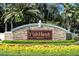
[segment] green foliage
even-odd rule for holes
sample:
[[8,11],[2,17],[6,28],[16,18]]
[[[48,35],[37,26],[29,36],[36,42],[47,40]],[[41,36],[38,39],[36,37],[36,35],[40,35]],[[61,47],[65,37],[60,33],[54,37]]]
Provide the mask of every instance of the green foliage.
[[56,52],[48,53],[50,52],[30,52],[26,53],[28,52],[24,52],[16,51],[17,52],[11,51],[1,51],[0,49],[0,56],[79,56],[79,51],[78,50],[76,51],[73,50],[69,51]]
[[76,41],[74,40],[59,40],[55,41],[51,40],[5,40],[1,42],[3,43],[7,44],[5,43],[14,44],[51,44],[54,45],[52,44],[57,45],[70,45],[74,43]]
[[79,45],[79,41],[78,41],[73,44],[78,45]]
[[44,45],[46,44],[42,45],[35,45],[25,44],[27,45],[23,44],[11,44],[13,45],[9,44],[0,44],[0,56],[79,56],[79,46],[77,45],[61,46],[60,44],[60,46],[50,45]]
[[29,4],[12,4],[8,7],[5,7],[5,11],[2,17],[0,18],[4,18],[4,23],[8,21],[10,22],[10,19],[11,21],[13,17],[15,20],[15,21],[22,20],[24,19],[24,15],[26,15],[26,18],[28,15],[31,16],[31,18],[34,17],[34,18],[38,18],[39,17],[40,19],[40,14],[39,16],[40,12],[37,8],[36,9],[34,5],[32,8],[32,4],[28,5]]
[[[78,32],[79,28],[79,15],[78,17],[79,13],[79,4],[71,3],[62,3],[61,5],[63,5],[64,7],[64,9],[61,14],[60,11],[59,11],[57,6],[59,6],[60,5],[60,3],[46,4],[48,3],[32,3],[34,4],[30,3],[22,3],[24,4],[20,3],[18,4],[16,3],[12,4],[8,4],[4,3],[5,4],[2,4],[6,6],[1,8],[5,11],[0,11],[2,12],[0,22],[1,27],[0,25],[1,30],[0,31],[2,31],[3,30],[4,32],[4,22],[8,22],[9,25],[11,21],[15,22],[13,23],[14,27],[25,24],[34,23],[39,22],[37,21],[41,19],[42,21],[42,22],[54,24],[62,27],[66,29],[68,29],[72,32]],[[10,26],[8,26],[9,31],[10,30]],[[70,16],[68,15],[71,14]]]
[[79,16],[78,17],[79,13],[79,6],[78,8],[79,5],[75,4],[64,3],[63,6],[64,4],[64,13],[61,15],[64,20],[61,20],[64,22],[62,24],[64,28],[68,29],[73,32],[77,32],[78,30],[78,26],[79,26],[78,22]]
[[79,41],[79,36],[75,36],[74,39],[77,41]]

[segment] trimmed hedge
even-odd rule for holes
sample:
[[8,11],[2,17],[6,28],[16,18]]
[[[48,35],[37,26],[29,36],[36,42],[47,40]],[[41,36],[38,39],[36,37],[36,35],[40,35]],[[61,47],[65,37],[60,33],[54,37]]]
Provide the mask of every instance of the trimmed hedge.
[[39,44],[43,43],[41,44],[51,44],[56,43],[54,44],[58,43],[56,44],[61,43],[66,43],[64,44],[70,43],[74,43],[76,41],[74,40],[62,40],[58,41],[57,39],[57,41],[49,40],[5,40],[3,41],[2,42],[2,43],[6,43],[19,44],[31,44],[32,43]]

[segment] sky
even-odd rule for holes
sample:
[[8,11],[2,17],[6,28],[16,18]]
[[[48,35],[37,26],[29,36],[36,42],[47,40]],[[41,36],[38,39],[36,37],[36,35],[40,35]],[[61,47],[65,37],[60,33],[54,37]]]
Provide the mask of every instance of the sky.
[[58,10],[60,13],[60,14],[64,12],[64,8],[63,4],[58,4],[58,7],[57,5]]

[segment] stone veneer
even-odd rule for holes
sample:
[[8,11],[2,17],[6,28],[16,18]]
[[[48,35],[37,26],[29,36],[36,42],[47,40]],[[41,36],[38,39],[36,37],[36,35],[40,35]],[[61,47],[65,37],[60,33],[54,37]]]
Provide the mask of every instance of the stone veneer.
[[27,30],[52,30],[52,40],[66,40],[66,36],[67,32],[59,28],[55,27],[44,26],[39,28],[39,27],[36,26],[32,27],[33,26],[29,27],[26,26],[19,29],[15,30],[13,30],[13,31],[8,33],[7,31],[5,34],[5,40],[27,40]]
[[5,40],[12,40],[13,39],[13,35],[12,32],[5,32]]

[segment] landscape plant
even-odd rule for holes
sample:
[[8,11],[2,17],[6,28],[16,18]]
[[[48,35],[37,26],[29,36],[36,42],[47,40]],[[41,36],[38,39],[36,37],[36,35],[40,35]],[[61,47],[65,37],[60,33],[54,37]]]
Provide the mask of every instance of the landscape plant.
[[0,44],[0,55],[3,56],[79,56],[79,46],[77,45],[61,46],[60,44],[60,46],[50,45],[45,44],[41,45],[37,45],[25,44]]

